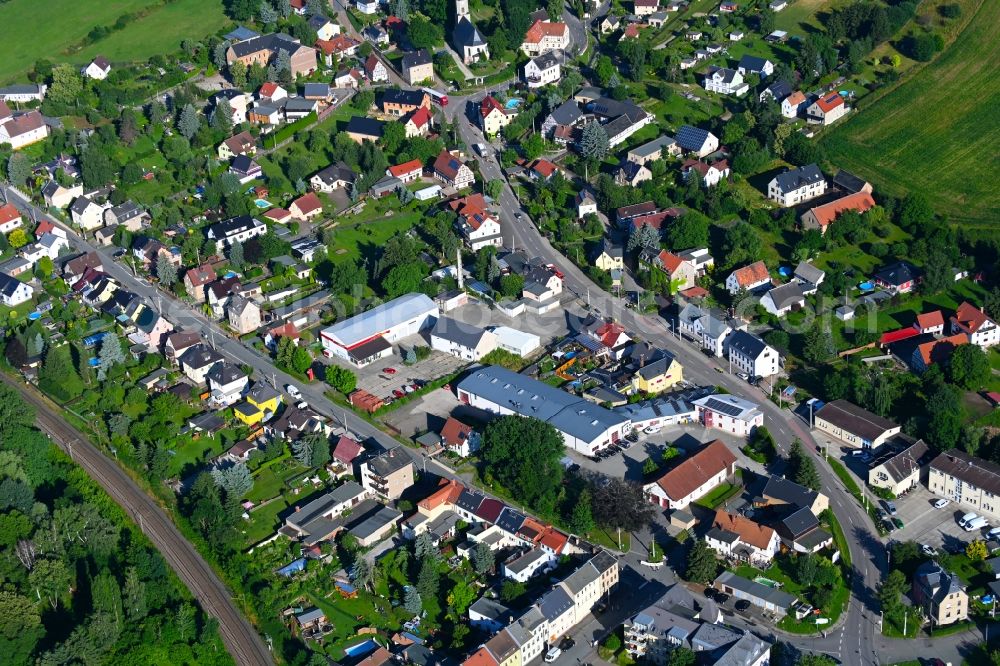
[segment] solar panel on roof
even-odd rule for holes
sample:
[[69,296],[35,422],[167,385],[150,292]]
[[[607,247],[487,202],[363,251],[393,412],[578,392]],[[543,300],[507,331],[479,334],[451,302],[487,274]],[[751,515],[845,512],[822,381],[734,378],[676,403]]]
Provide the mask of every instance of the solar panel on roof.
[[737,406],[728,404],[722,401],[710,398],[705,405],[714,411],[719,412],[731,417],[735,417],[741,413],[743,409]]

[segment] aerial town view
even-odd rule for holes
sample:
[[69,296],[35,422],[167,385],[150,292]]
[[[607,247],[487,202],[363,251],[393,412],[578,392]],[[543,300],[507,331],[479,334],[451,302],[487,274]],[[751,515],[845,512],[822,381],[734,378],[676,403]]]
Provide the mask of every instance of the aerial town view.
[[0,664],[7,666],[1000,666],[1000,38],[999,0],[0,0],[0,577]]

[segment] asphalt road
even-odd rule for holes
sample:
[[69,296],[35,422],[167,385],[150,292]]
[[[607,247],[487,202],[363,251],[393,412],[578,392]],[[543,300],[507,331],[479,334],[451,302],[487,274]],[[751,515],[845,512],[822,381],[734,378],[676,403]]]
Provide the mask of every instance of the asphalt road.
[[231,600],[232,594],[159,506],[115,463],[89,442],[85,436],[63,420],[57,408],[29,388],[3,375],[2,380],[20,392],[35,409],[37,425],[98,483],[130,516],[140,527],[206,612],[218,620],[220,633],[228,650],[238,664],[249,666],[269,665],[274,663],[268,647]]

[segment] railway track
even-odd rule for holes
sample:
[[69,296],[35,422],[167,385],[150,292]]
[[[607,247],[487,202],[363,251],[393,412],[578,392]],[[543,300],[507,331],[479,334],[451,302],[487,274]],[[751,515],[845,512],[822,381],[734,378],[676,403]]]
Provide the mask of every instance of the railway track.
[[275,664],[269,648],[233,602],[231,592],[194,548],[184,537],[163,510],[113,461],[107,457],[80,432],[63,420],[57,408],[26,386],[6,376],[0,376],[3,381],[20,392],[24,399],[36,409],[36,425],[56,443],[101,486],[131,517],[140,527],[206,612],[218,620],[220,634],[227,649],[240,666],[268,666]]

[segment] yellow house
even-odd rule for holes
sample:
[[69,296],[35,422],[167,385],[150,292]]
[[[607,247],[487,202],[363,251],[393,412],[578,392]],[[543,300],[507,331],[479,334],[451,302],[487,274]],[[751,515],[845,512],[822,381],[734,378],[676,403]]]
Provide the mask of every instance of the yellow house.
[[595,259],[595,266],[603,271],[620,270],[624,270],[623,252],[621,246],[616,245],[605,239]]
[[278,392],[262,382],[257,382],[250,391],[247,396],[246,401],[255,407],[264,414],[275,414],[281,399]]
[[683,368],[677,359],[670,353],[666,353],[663,357],[647,364],[638,370],[633,378],[633,389],[650,394],[658,394],[672,387],[683,380]]
[[251,404],[247,401],[241,401],[233,407],[234,416],[243,423],[249,426],[253,426],[264,420],[265,413],[257,407]]

